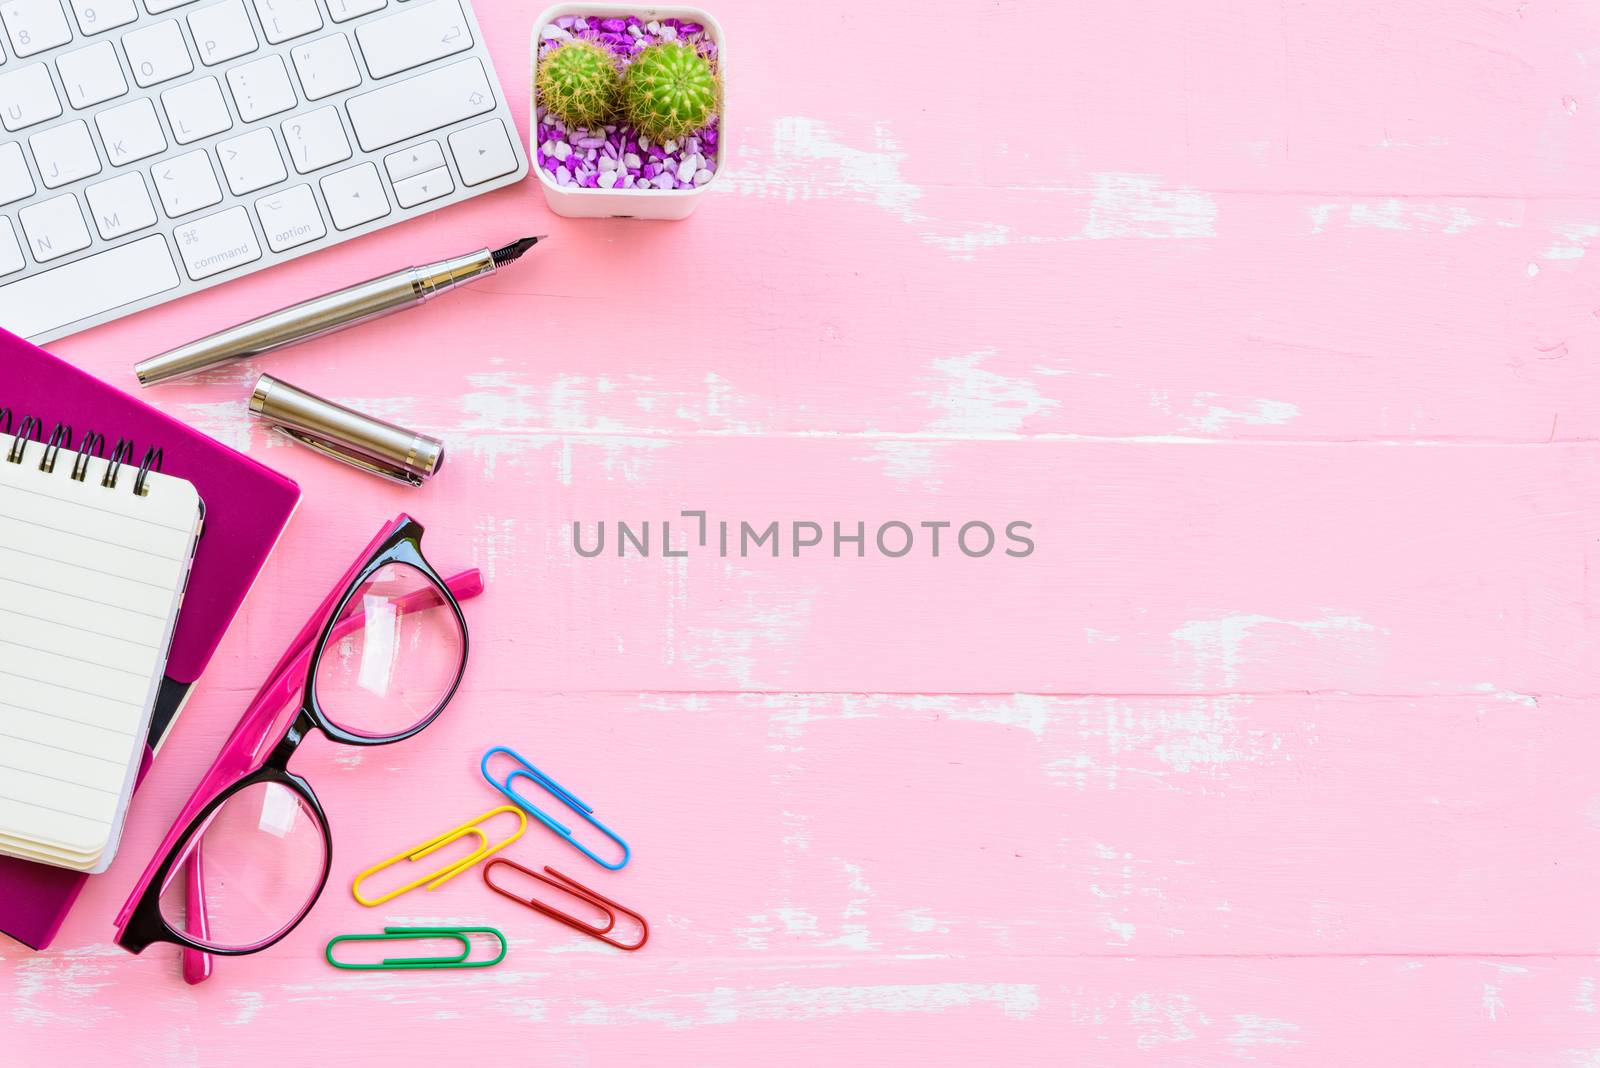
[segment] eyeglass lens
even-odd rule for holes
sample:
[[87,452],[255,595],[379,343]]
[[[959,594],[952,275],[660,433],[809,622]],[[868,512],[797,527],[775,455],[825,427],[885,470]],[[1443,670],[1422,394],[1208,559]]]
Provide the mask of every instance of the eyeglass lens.
[[465,654],[465,640],[456,617],[442,591],[420,571],[408,564],[388,563],[364,580],[342,609],[320,658],[314,682],[318,703],[329,722],[352,734],[375,738],[391,737],[408,731],[438,711],[459,674]]
[[[322,824],[299,793],[277,782],[256,782],[233,794],[181,845],[159,907],[167,924],[214,948],[251,948],[273,939],[295,923],[312,902],[321,884],[326,856]],[[205,908],[203,937],[200,923],[188,923],[184,866],[196,847],[200,852],[200,896]]]

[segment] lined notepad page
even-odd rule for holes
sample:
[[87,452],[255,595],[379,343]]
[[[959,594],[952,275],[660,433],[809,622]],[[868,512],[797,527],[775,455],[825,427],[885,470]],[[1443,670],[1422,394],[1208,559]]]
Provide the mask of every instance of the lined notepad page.
[[122,466],[115,488],[102,485],[109,462],[91,458],[81,482],[71,477],[78,454],[62,449],[51,471],[40,470],[45,446],[30,440],[20,464],[8,461],[14,438],[0,433],[0,852],[85,871],[102,871],[111,861],[142,757],[148,723],[161,681],[203,513],[195,487],[183,479],[151,473],[144,497],[133,493],[137,465]]

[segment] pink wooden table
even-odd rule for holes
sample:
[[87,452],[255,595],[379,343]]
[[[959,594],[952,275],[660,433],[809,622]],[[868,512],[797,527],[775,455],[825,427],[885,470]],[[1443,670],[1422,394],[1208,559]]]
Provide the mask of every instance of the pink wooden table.
[[[1600,1060],[1600,809],[1595,558],[1600,529],[1600,273],[1600,13],[1582,2],[968,3],[721,3],[716,8],[734,45],[732,159],[696,217],[677,225],[552,218],[531,183],[58,344],[57,352],[125,386],[135,359],[248,315],[395,266],[533,232],[553,237],[514,270],[424,310],[148,397],[302,482],[305,503],[140,798],[115,868],[93,884],[50,953],[0,944],[0,1014],[6,1063],[199,1065],[323,1057],[353,1063],[982,1063],[1593,1064]],[[424,520],[434,561],[485,569],[489,592],[468,607],[475,647],[465,691],[447,717],[414,743],[357,754],[315,740],[298,756],[336,827],[334,879],[318,910],[285,944],[187,988],[169,950],[130,958],[111,944],[111,915],[265,668],[377,522],[403,508]],[[475,761],[493,743],[515,746],[584,796],[634,844],[635,862],[608,877],[535,829],[510,852],[585,877],[651,918],[650,946],[626,956],[487,894],[476,875],[366,911],[344,889],[357,869],[494,804]],[[675,520],[687,509],[732,522],[1031,521],[1033,555],[789,555],[651,557],[577,556],[570,525]],[[246,424],[247,386],[262,369],[447,438],[452,459],[428,487],[410,493],[346,471]],[[501,968],[467,973],[342,974],[320,960],[327,937],[391,923],[497,923],[514,941]],[[532,4],[476,3],[522,127]]]

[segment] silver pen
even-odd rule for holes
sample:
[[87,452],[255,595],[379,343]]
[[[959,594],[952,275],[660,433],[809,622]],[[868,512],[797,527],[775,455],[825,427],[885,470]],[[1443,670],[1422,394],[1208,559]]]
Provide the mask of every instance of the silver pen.
[[425,265],[410,267],[281,309],[137,363],[135,372],[142,387],[178,379],[224,364],[304,341],[398,311],[414,307],[516,260],[543,237],[525,237],[498,249],[486,249]]

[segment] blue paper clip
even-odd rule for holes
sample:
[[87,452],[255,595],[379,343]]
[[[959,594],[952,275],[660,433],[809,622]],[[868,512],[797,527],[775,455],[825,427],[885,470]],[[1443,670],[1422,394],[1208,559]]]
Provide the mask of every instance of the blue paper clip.
[[[630,857],[630,848],[623,839],[593,817],[593,809],[533,765],[515,751],[503,746],[495,746],[485,753],[480,765],[484,778],[506,797],[563,838],[572,846],[598,865],[609,870],[619,870],[627,864]],[[575,838],[571,829],[554,819],[516,791],[512,783],[520,777],[545,789],[618,845],[622,851],[622,858],[614,864],[604,860]],[[496,780],[487,767],[492,756],[502,753],[515,761],[521,766],[511,771],[501,780]]]

